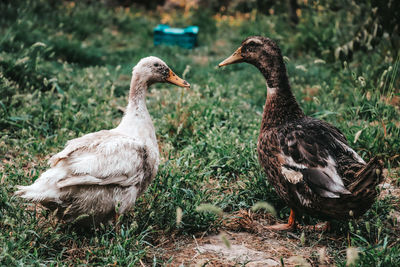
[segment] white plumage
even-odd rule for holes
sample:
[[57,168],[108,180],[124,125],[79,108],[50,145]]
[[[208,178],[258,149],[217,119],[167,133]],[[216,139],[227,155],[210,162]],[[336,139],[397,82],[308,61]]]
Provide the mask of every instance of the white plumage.
[[124,116],[117,128],[88,134],[69,141],[63,150],[48,160],[51,168],[44,172],[31,186],[18,186],[18,190],[15,194],[34,202],[38,202],[53,210],[57,210],[57,215],[68,221],[74,221],[77,217],[86,218],[78,223],[86,224],[104,222],[112,218],[116,214],[121,214],[133,206],[137,197],[144,191],[155,176],[159,165],[159,152],[153,123],[147,110],[145,100],[145,96],[148,86],[157,82],[168,82],[187,87],[190,85],[174,74],[163,61],[155,57],[149,57],[141,60],[133,69],[129,97],[129,102]]

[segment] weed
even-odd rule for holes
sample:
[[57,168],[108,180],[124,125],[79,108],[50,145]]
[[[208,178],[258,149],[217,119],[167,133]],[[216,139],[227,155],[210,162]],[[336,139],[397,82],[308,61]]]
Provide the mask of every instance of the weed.
[[[137,265],[141,262],[162,264],[159,259],[152,259],[148,251],[159,243],[161,238],[175,238],[217,231],[221,226],[218,214],[197,211],[202,203],[211,203],[225,214],[256,207],[271,209],[261,201],[271,203],[276,209],[278,217],[286,218],[289,212],[266,179],[257,159],[256,144],[266,92],[264,79],[255,68],[244,64],[216,70],[217,63],[237,48],[245,37],[252,34],[266,35],[278,41],[285,56],[291,84],[296,97],[306,114],[328,121],[342,130],[356,151],[366,160],[375,155],[381,156],[394,178],[386,182],[398,186],[398,169],[400,160],[399,85],[399,59],[387,40],[383,40],[371,51],[354,53],[352,63],[334,61],[333,50],[349,32],[355,32],[356,26],[351,23],[349,10],[343,10],[336,13],[329,9],[319,10],[315,8],[304,9],[297,30],[291,27],[285,17],[252,13],[250,18],[242,16],[212,16],[210,12],[189,11],[184,17],[178,11],[170,21],[183,25],[195,23],[200,25],[199,46],[193,50],[152,45],[152,29],[163,15],[136,8],[109,8],[91,1],[1,1],[0,7],[0,139],[0,265]],[[47,168],[46,159],[62,148],[68,140],[90,132],[116,127],[122,115],[120,108],[126,106],[131,70],[140,58],[151,55],[159,56],[179,75],[185,71],[185,78],[193,85],[189,91],[168,85],[154,85],[148,93],[147,104],[155,125],[162,157],[158,175],[146,192],[137,202],[132,212],[121,217],[119,231],[111,224],[88,233],[79,233],[60,222],[55,221],[53,216],[38,206],[25,203],[12,195],[17,184],[30,184]],[[394,197],[388,196],[378,200],[367,214],[357,221],[333,223],[333,230],[349,237],[335,240],[308,234],[305,244],[323,242],[340,267],[346,264],[346,247],[358,247],[360,265],[399,266],[400,250],[398,232],[391,216],[399,207]],[[314,221],[310,216],[304,216],[303,221]]]

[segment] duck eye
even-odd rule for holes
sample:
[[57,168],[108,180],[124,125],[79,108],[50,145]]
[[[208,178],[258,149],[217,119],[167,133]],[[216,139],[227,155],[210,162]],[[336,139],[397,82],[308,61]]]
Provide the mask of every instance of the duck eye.
[[158,63],[154,63],[154,67],[158,67],[160,65]]

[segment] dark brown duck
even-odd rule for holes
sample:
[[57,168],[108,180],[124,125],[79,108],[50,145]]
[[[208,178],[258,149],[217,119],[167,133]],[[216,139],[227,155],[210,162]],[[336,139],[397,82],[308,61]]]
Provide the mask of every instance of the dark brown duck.
[[287,204],[292,209],[288,224],[277,225],[270,228],[279,230],[290,229],[295,226],[295,213],[307,213],[315,217],[328,220],[333,219],[346,219],[359,217],[371,207],[377,195],[376,186],[383,180],[382,171],[382,162],[376,158],[371,159],[368,164],[349,146],[345,137],[339,129],[321,120],[306,116],[298,104],[291,90],[284,62],[279,48],[275,42],[268,38],[257,36],[252,36],[245,39],[240,47],[228,58],[219,64],[220,67],[230,64],[242,62],[250,63],[259,69],[266,79],[267,85],[267,96],[257,146],[259,161],[265,171],[270,182],[275,188],[277,193]]

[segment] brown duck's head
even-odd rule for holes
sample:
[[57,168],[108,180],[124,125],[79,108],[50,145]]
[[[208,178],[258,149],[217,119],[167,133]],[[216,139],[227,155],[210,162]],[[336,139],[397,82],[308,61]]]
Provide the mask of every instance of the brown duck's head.
[[282,58],[280,50],[277,44],[272,40],[266,37],[258,36],[250,36],[245,39],[242,43],[240,47],[229,57],[217,65],[220,67],[235,63],[246,62],[257,66],[262,60],[264,63],[273,62]]
[[219,67],[225,66],[231,64],[243,62],[249,63],[258,68],[265,78],[267,83],[267,88],[278,88],[281,92],[285,91],[290,93],[290,87],[285,66],[281,52],[277,44],[272,40],[266,37],[258,36],[250,36],[244,40],[239,48],[229,57],[220,63]]

